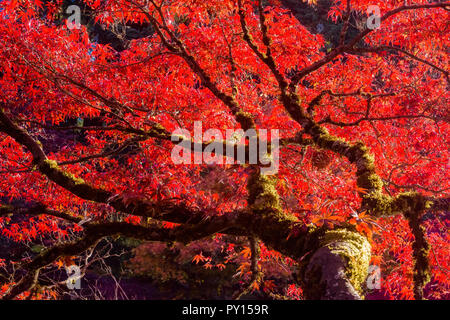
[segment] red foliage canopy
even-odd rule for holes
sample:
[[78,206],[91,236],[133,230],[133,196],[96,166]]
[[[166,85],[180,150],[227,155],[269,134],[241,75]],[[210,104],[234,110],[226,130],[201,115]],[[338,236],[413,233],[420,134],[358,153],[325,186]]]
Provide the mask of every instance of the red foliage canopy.
[[[302,259],[287,249],[291,242],[314,229],[354,228],[372,243],[371,263],[382,267],[382,291],[391,298],[421,298],[424,285],[426,298],[448,298],[448,192],[449,74],[449,2],[416,1],[408,6],[402,1],[332,1],[328,16],[341,27],[341,42],[334,46],[309,27],[303,25],[277,0],[200,1],[186,0],[157,1],[147,0],[84,0],[97,24],[114,31],[127,24],[152,25],[152,35],[124,42],[125,50],[119,52],[90,40],[87,26],[70,30],[56,18],[64,1],[8,0],[0,2],[0,201],[0,237],[28,244],[42,243],[48,249],[29,254],[21,260],[0,259],[0,266],[4,271],[0,283],[5,298],[26,297],[51,298],[51,290],[34,291],[42,269],[54,267],[60,257],[80,255],[104,237],[119,234],[151,241],[179,241],[185,243],[217,234],[214,242],[227,253],[239,255],[239,272],[252,289],[279,293],[267,275],[276,273],[279,265],[291,268]],[[193,132],[195,121],[202,121],[202,129],[278,129],[280,133],[280,165],[278,174],[267,178],[253,165],[178,165],[171,160],[171,132],[180,127]],[[190,253],[192,263],[222,270],[229,261],[210,258],[201,249]],[[380,28],[370,30],[365,23],[367,7],[378,4],[381,13]],[[286,225],[280,225],[282,244],[259,223],[275,217]],[[250,236],[250,247],[235,248],[232,243],[235,236]],[[357,36],[345,36],[353,22],[357,22]],[[284,293],[294,296],[299,293],[291,285]],[[26,271],[11,273],[17,263]]]

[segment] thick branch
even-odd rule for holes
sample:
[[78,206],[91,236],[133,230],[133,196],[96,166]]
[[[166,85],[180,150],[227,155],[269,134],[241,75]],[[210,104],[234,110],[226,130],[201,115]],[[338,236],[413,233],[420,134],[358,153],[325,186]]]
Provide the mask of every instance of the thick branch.
[[33,162],[37,169],[50,180],[82,199],[95,202],[107,204],[119,211],[130,214],[141,216],[154,218],[178,223],[182,223],[188,221],[200,221],[202,218],[202,214],[189,209],[182,204],[176,204],[171,202],[163,201],[156,203],[143,200],[136,200],[130,203],[125,203],[120,196],[109,191],[95,187],[81,179],[74,176],[68,172],[61,169],[55,161],[49,160],[46,156],[39,143],[30,136],[26,131],[19,127],[10,120],[2,110],[0,110],[0,130],[10,136],[29,151],[33,157]]

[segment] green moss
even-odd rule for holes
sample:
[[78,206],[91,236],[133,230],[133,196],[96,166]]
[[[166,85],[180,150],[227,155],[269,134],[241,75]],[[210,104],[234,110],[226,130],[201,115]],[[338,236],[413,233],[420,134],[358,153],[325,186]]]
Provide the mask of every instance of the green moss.
[[424,210],[428,201],[425,200],[424,196],[419,193],[415,192],[405,192],[400,194],[395,198],[395,202],[397,209],[398,207],[398,211],[401,211],[405,213],[412,212],[417,213],[415,212],[420,212]]
[[58,171],[65,177],[72,181],[72,183],[76,185],[85,184],[85,181],[82,179],[77,177],[70,173],[71,172],[61,170],[56,161],[47,159],[45,160],[44,161],[44,165],[52,170]]
[[433,206],[433,202],[431,201],[426,201],[425,204],[425,209],[429,209]]
[[367,207],[371,214],[375,216],[390,216],[398,212],[393,208],[392,203],[393,205],[393,200],[390,196],[385,195],[380,191],[374,191],[376,192],[371,192],[363,196],[363,207]]
[[424,196],[416,192],[407,192],[401,194],[396,197],[396,204],[403,212],[405,217],[408,221],[411,231],[414,236],[414,240],[412,246],[413,250],[414,268],[413,281],[414,279],[414,295],[416,300],[423,299],[423,289],[430,280],[431,278],[430,268],[428,256],[429,254],[430,246],[426,238],[426,229],[421,223],[421,218],[425,210],[432,205],[431,201],[427,201]]
[[254,126],[253,116],[249,113],[241,110],[235,114],[236,120],[240,123],[242,128],[245,130],[252,128],[254,128],[255,124]]
[[368,147],[364,144],[365,143],[361,141],[357,141],[354,143],[354,147],[358,149],[361,153],[369,153],[370,151]]
[[372,190],[381,191],[383,186],[383,182],[382,181],[378,175],[370,171],[366,171],[365,173],[358,175],[357,180],[357,185],[361,188],[363,188],[367,190]]
[[58,169],[59,167],[56,161],[48,159],[47,159],[45,160],[44,161],[44,162],[46,165],[52,169]]
[[31,251],[35,253],[39,253],[43,251],[42,250],[46,249],[45,248],[44,246],[36,244],[35,246],[34,244],[31,248]]
[[86,184],[84,180],[75,176],[69,172],[65,171],[63,171],[63,175],[70,179],[76,185]]
[[341,155],[344,155],[345,150],[343,149],[349,144],[344,139],[328,134],[324,135],[322,134],[317,141],[317,143],[321,148],[330,150],[337,153]]
[[150,133],[156,135],[166,135],[167,133],[166,129],[160,124],[158,123],[154,123],[151,129],[150,128]]
[[365,144],[361,141],[356,141],[348,148],[347,153],[348,158],[350,162],[355,162],[362,158],[365,154],[370,154],[370,151]]
[[356,291],[362,296],[363,286],[367,277],[371,254],[371,246],[367,239],[356,231],[352,225],[347,228],[341,227],[341,228],[330,230],[322,227],[318,228],[312,228],[310,234],[311,239],[305,246],[305,251],[309,253],[303,257],[299,263],[299,267],[298,280],[302,287],[308,299],[319,299],[323,298],[326,288],[334,285],[325,282],[322,273],[322,265],[310,265],[311,259],[319,249],[325,247],[332,253],[341,257],[345,265],[345,275]]
[[255,173],[250,176],[248,183],[249,197],[249,203],[253,211],[264,212],[282,212],[280,205],[277,191],[275,187],[276,182],[276,178],[265,175],[262,175],[258,173]]
[[162,125],[158,123],[154,123],[153,126],[155,129],[161,130],[165,130],[165,129]]
[[368,189],[371,186],[375,187],[375,191],[370,192],[367,194],[363,195],[363,206],[367,208],[373,216],[389,216],[400,213],[407,214],[413,212],[420,212],[432,206],[432,202],[425,199],[420,193],[414,192],[405,192],[400,194],[395,197],[391,197],[382,193],[381,190],[381,181],[377,175],[373,174],[369,175],[363,175],[358,178],[358,186]]
[[374,157],[367,149],[367,152],[366,150],[361,158],[368,164],[374,164]]
[[366,151],[361,157],[362,165],[363,163],[364,170],[375,172],[375,159],[373,155],[368,151]]
[[[381,191],[375,191],[363,196],[363,206],[367,207],[373,216],[387,216],[399,213],[403,213],[408,222],[414,237],[413,247],[414,269],[414,293],[416,299],[423,299],[423,288],[430,280],[430,270],[428,258],[429,249],[429,245],[425,236],[426,232],[425,228],[421,224],[421,217],[425,210],[432,206],[432,202],[428,200],[422,195],[416,192],[405,192],[400,194],[395,197],[384,196]],[[373,183],[374,181],[370,181],[370,174],[366,181]],[[357,182],[359,186],[360,181]]]
[[335,138],[332,136],[330,136],[328,129],[324,127],[317,127],[317,129],[315,130],[320,136],[331,138]]

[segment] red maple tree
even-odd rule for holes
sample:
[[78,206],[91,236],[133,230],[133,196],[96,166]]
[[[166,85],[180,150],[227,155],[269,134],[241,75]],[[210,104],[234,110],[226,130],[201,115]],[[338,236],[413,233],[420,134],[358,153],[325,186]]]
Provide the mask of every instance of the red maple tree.
[[[45,286],[44,271],[70,264],[105,237],[122,236],[148,241],[187,244],[194,241],[214,242],[228,254],[240,256],[237,272],[242,278],[242,287],[234,297],[259,289],[275,297],[283,295],[313,299],[357,299],[367,294],[366,281],[369,264],[381,267],[383,293],[393,299],[449,298],[448,191],[449,76],[448,65],[450,2],[430,1],[329,1],[328,19],[340,27],[338,40],[334,43],[301,22],[283,5],[289,1],[235,0],[84,0],[94,24],[103,30],[112,30],[123,46],[120,50],[90,39],[89,25],[82,21],[80,28],[68,28],[61,18],[64,0],[3,0],[0,9],[0,237],[35,248],[19,257],[0,258],[0,295],[5,299],[22,298],[55,299],[54,287]],[[272,175],[263,174],[257,164],[182,165],[173,163],[171,132],[180,127],[193,132],[195,121],[201,121],[204,129],[276,129],[280,131],[279,171]],[[191,263],[220,271],[232,260],[207,256],[201,246],[189,256]],[[269,276],[280,266],[298,271],[291,285],[280,289]],[[152,31],[145,37],[125,38],[129,25],[146,26]],[[376,4],[381,13],[379,28],[369,28],[367,9]],[[234,243],[248,239],[248,245],[234,247]],[[307,1],[309,6],[315,7],[318,1]]]

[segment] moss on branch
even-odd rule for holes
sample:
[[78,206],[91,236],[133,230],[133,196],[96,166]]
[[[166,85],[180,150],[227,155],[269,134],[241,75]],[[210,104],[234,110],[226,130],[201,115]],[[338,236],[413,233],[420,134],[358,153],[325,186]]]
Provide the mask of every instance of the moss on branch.
[[239,110],[235,115],[236,120],[241,126],[244,130],[247,130],[255,127],[255,123],[254,122],[253,117],[250,113]]
[[280,215],[284,215],[284,214],[280,205],[279,198],[276,188],[276,178],[269,176],[260,174],[258,169],[254,171],[249,178],[247,187],[249,192],[248,202],[252,211],[256,213],[267,214]]

